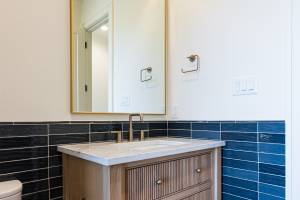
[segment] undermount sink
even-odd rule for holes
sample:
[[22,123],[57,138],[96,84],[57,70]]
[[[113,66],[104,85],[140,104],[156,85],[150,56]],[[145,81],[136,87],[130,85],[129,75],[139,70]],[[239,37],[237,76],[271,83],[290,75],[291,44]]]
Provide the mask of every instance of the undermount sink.
[[161,138],[159,139],[149,139],[144,141],[124,142],[121,143],[107,142],[84,144],[66,145],[58,147],[58,150],[64,153],[95,162],[102,165],[108,166],[136,161],[166,156],[193,151],[194,151],[223,146],[225,143],[222,141],[198,140],[177,138]]
[[119,143],[110,143],[112,142],[99,143],[85,144],[71,145],[75,151],[81,151],[83,150],[87,152],[102,152],[102,154],[104,150],[111,149],[111,152],[118,153],[122,153],[127,152],[125,153],[139,151],[139,153],[144,153],[141,151],[158,151],[165,148],[172,148],[176,146],[181,146],[189,144],[185,142],[174,141],[168,140],[146,140],[144,141],[125,142]]
[[178,146],[182,145],[186,145],[189,143],[181,142],[166,140],[147,140],[145,141],[127,142],[120,143],[114,144],[112,144],[112,146],[116,146],[119,148],[125,148],[130,150],[141,149],[145,149],[160,148]]
[[124,148],[128,148],[133,151],[138,151],[157,150],[161,148],[166,148],[183,145],[187,145],[187,143],[181,142],[172,141],[160,140],[155,140],[151,141],[144,141],[132,143],[125,143],[121,145],[127,146]]

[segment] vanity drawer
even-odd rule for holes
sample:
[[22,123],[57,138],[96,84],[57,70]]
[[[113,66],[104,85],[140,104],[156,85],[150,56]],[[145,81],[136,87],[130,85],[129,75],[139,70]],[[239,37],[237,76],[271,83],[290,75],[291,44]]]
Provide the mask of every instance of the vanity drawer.
[[211,175],[211,153],[206,154],[193,156],[189,157],[185,157],[178,159],[166,161],[158,163],[131,168],[126,170],[127,194],[127,200],[152,200],[159,199],[166,196],[170,195],[206,182],[210,181]]

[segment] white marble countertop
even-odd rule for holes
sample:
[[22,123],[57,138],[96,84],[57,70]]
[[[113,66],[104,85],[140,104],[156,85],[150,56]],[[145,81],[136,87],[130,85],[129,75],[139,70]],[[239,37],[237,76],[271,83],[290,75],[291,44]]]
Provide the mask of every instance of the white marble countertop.
[[58,151],[70,155],[93,162],[106,166],[121,164],[144,160],[149,159],[156,158],[190,152],[195,151],[215,148],[220,147],[225,145],[225,141],[201,140],[190,139],[176,138],[159,138],[157,139],[148,139],[144,141],[124,142],[120,143],[108,142],[94,143],[84,144],[64,145],[58,147]]

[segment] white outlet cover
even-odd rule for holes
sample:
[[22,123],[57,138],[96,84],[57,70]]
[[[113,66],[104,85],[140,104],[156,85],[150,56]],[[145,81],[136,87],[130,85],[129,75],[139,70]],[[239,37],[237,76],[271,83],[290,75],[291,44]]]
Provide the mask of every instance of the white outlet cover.
[[178,117],[178,110],[179,106],[177,105],[173,105],[171,108],[171,118],[173,119],[177,119]]

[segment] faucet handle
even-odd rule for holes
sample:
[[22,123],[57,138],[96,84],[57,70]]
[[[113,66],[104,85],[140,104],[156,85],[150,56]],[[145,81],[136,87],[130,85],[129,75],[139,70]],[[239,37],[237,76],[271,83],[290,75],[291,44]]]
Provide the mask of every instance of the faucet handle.
[[144,116],[141,112],[140,114],[140,121],[143,122],[144,120]]
[[117,138],[116,142],[119,143],[122,141],[122,131],[111,131],[111,134],[117,134]]
[[140,140],[144,140],[145,138],[145,132],[149,130],[141,130],[140,133]]

